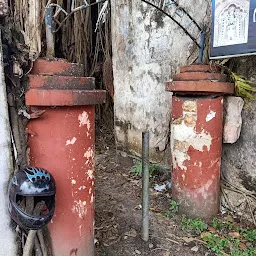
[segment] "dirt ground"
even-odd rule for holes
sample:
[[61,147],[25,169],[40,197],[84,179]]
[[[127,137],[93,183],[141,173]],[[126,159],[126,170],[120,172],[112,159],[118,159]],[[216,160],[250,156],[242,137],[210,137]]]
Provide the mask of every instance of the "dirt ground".
[[150,198],[150,238],[149,242],[144,242],[141,238],[140,230],[141,228],[141,198],[142,188],[141,179],[131,174],[130,171],[135,162],[133,159],[124,154],[117,153],[115,150],[108,149],[97,153],[96,158],[96,237],[96,256],[129,256],[134,255],[161,256],[180,255],[178,256],[201,255],[213,255],[198,241],[190,239],[193,235],[186,231],[181,231],[180,221],[179,217],[176,221],[170,218],[164,217],[163,213],[170,207],[171,195],[171,191],[157,192],[153,189],[156,182],[163,181],[169,178],[168,172],[161,173],[157,179],[151,181]]

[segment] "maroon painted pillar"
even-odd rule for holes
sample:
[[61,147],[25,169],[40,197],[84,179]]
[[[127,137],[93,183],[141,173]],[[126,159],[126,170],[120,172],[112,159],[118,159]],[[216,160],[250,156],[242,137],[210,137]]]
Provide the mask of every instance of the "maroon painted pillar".
[[30,121],[27,127],[30,132],[29,141],[29,157],[31,165],[42,167],[50,171],[55,178],[57,190],[56,197],[56,207],[55,214],[52,220],[48,225],[52,241],[54,256],[68,256],[72,255],[81,256],[94,256],[94,250],[94,168],[95,128],[94,124],[95,112],[94,105],[105,102],[106,91],[101,91],[95,90],[95,85],[94,78],[81,77],[83,73],[82,67],[77,64],[71,64],[64,61],[51,61],[39,60],[35,62],[32,74],[29,78],[29,89],[26,95],[26,103],[32,109],[42,109],[46,111],[42,117]]
[[173,76],[173,81],[168,83],[167,90],[174,92],[172,100],[171,150],[172,156],[172,173],[173,185],[172,192],[173,200],[180,204],[180,212],[185,214],[190,217],[197,217],[205,219],[209,219],[216,215],[219,210],[220,186],[220,170],[222,150],[222,130],[223,94],[233,94],[235,85],[225,82],[227,76],[218,73],[218,68],[204,65],[195,65],[181,68],[181,73]]

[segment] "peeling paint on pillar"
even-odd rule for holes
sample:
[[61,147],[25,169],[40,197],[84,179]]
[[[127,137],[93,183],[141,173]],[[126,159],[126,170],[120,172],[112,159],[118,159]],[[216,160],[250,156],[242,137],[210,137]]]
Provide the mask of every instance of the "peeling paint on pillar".
[[[46,111],[43,117],[36,120],[32,120],[27,127],[37,134],[35,137],[29,137],[31,165],[42,166],[50,171],[54,176],[57,182],[56,209],[55,214],[49,226],[51,237],[53,241],[54,252],[56,256],[61,256],[70,251],[73,247],[78,249],[77,256],[84,255],[89,256],[93,255],[93,246],[94,248],[93,236],[94,204],[91,202],[94,195],[94,116],[94,106],[81,106],[77,107],[69,107],[53,108],[43,107]],[[86,125],[81,127],[77,117],[84,112],[90,113],[86,123],[90,123],[90,129],[88,130]],[[69,137],[70,142],[66,147],[67,141]],[[89,152],[85,157],[85,152]],[[68,243],[63,243],[63,241],[68,241]]]
[[[94,182],[95,125],[95,109],[94,105],[104,101],[106,96],[106,92],[101,90],[95,90],[94,78],[75,77],[79,75],[81,70],[77,64],[73,64],[55,61],[42,61],[38,60],[34,71],[40,73],[30,76],[30,88],[26,95],[26,101],[27,105],[40,109],[46,110],[43,116],[38,119],[31,120],[28,125],[28,129],[34,132],[36,136],[29,136],[30,156],[30,161],[31,165],[43,167],[51,172],[55,178],[57,190],[56,197],[56,207],[55,214],[49,226],[50,235],[52,240],[53,252],[55,256],[73,255],[80,256],[94,256]],[[48,75],[41,75],[41,68],[43,73]],[[53,69],[58,75],[54,75]],[[59,76],[64,73],[65,77]],[[47,67],[43,64],[47,63]]]
[[222,147],[222,121],[223,97],[205,97],[197,98],[173,97],[172,130],[172,139],[171,143],[172,151],[173,177],[173,199],[180,203],[180,210],[191,217],[200,217],[206,219],[210,218],[218,213],[219,207],[220,168]]

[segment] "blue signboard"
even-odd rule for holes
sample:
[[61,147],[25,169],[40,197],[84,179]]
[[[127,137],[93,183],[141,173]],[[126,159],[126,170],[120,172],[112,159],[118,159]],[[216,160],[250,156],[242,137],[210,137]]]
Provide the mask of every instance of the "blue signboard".
[[210,58],[213,59],[230,57],[246,55],[252,55],[256,54],[256,0],[212,0],[212,25],[211,48]]

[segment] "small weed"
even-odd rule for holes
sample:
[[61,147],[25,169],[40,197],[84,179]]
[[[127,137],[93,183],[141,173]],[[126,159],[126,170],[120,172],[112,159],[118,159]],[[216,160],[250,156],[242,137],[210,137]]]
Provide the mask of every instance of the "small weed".
[[[139,162],[135,165],[134,165],[130,171],[130,173],[134,174],[136,176],[142,176],[142,162]],[[156,165],[152,164],[150,164],[149,167],[149,171],[150,177],[153,177],[155,174],[156,173],[160,170],[160,167]]]
[[210,232],[206,232],[201,234],[201,238],[207,243],[206,247],[210,250],[218,255],[222,255],[222,253],[220,253],[226,249],[224,248],[227,248],[229,244],[230,243],[228,239],[223,237],[219,237],[219,236]]
[[241,229],[240,231],[244,239],[245,239],[250,242],[256,242],[256,229],[252,230],[245,229]]
[[176,201],[172,200],[170,204],[170,209],[164,212],[163,215],[165,217],[170,218],[174,218],[174,215],[178,213],[179,209],[179,205]]
[[256,249],[255,247],[253,248],[251,247],[247,249],[243,251],[242,251],[238,249],[231,250],[231,256],[255,256],[256,254]]
[[169,211],[171,210],[168,210],[164,212],[163,213],[162,215],[167,218],[171,218],[173,216],[171,212]]
[[179,205],[176,201],[172,200],[170,204],[171,205],[170,210],[171,212],[175,214],[178,213],[179,209]]
[[[221,234],[209,232],[205,232],[201,234],[201,238],[207,243],[206,247],[217,255],[222,256],[224,251],[225,252],[229,252],[229,255],[234,256],[252,256],[256,255],[256,248],[254,242],[255,244],[256,239],[255,234],[256,236],[256,230],[254,230],[240,229],[240,233],[236,232],[238,237],[227,236],[224,236],[223,232],[224,228],[229,229],[229,227],[226,223],[220,222],[216,220],[213,220],[213,227],[220,230]],[[245,242],[251,242],[251,245],[247,246]]]
[[248,80],[242,76],[230,71],[230,75],[231,79],[235,84],[235,90],[236,96],[242,97],[245,101],[252,100],[256,100],[255,96],[252,93],[256,92],[256,88],[253,86],[252,86],[254,83],[252,81]]
[[227,229],[232,230],[233,226],[233,224],[229,222],[222,222],[215,218],[212,221],[212,227],[218,230],[222,230]]
[[199,234],[204,231],[207,230],[208,226],[204,221],[198,218],[194,219],[186,218],[183,214],[182,219],[182,230],[188,230],[193,231],[198,234]]
[[230,59],[225,59],[223,60],[214,62],[218,65],[222,67],[229,76],[231,81],[235,84],[235,92],[236,96],[241,97],[247,102],[250,100],[256,100],[256,98],[254,95],[254,94],[256,91],[256,89],[253,82],[247,79],[243,76],[239,74],[235,73],[229,68],[225,65],[229,60]]

